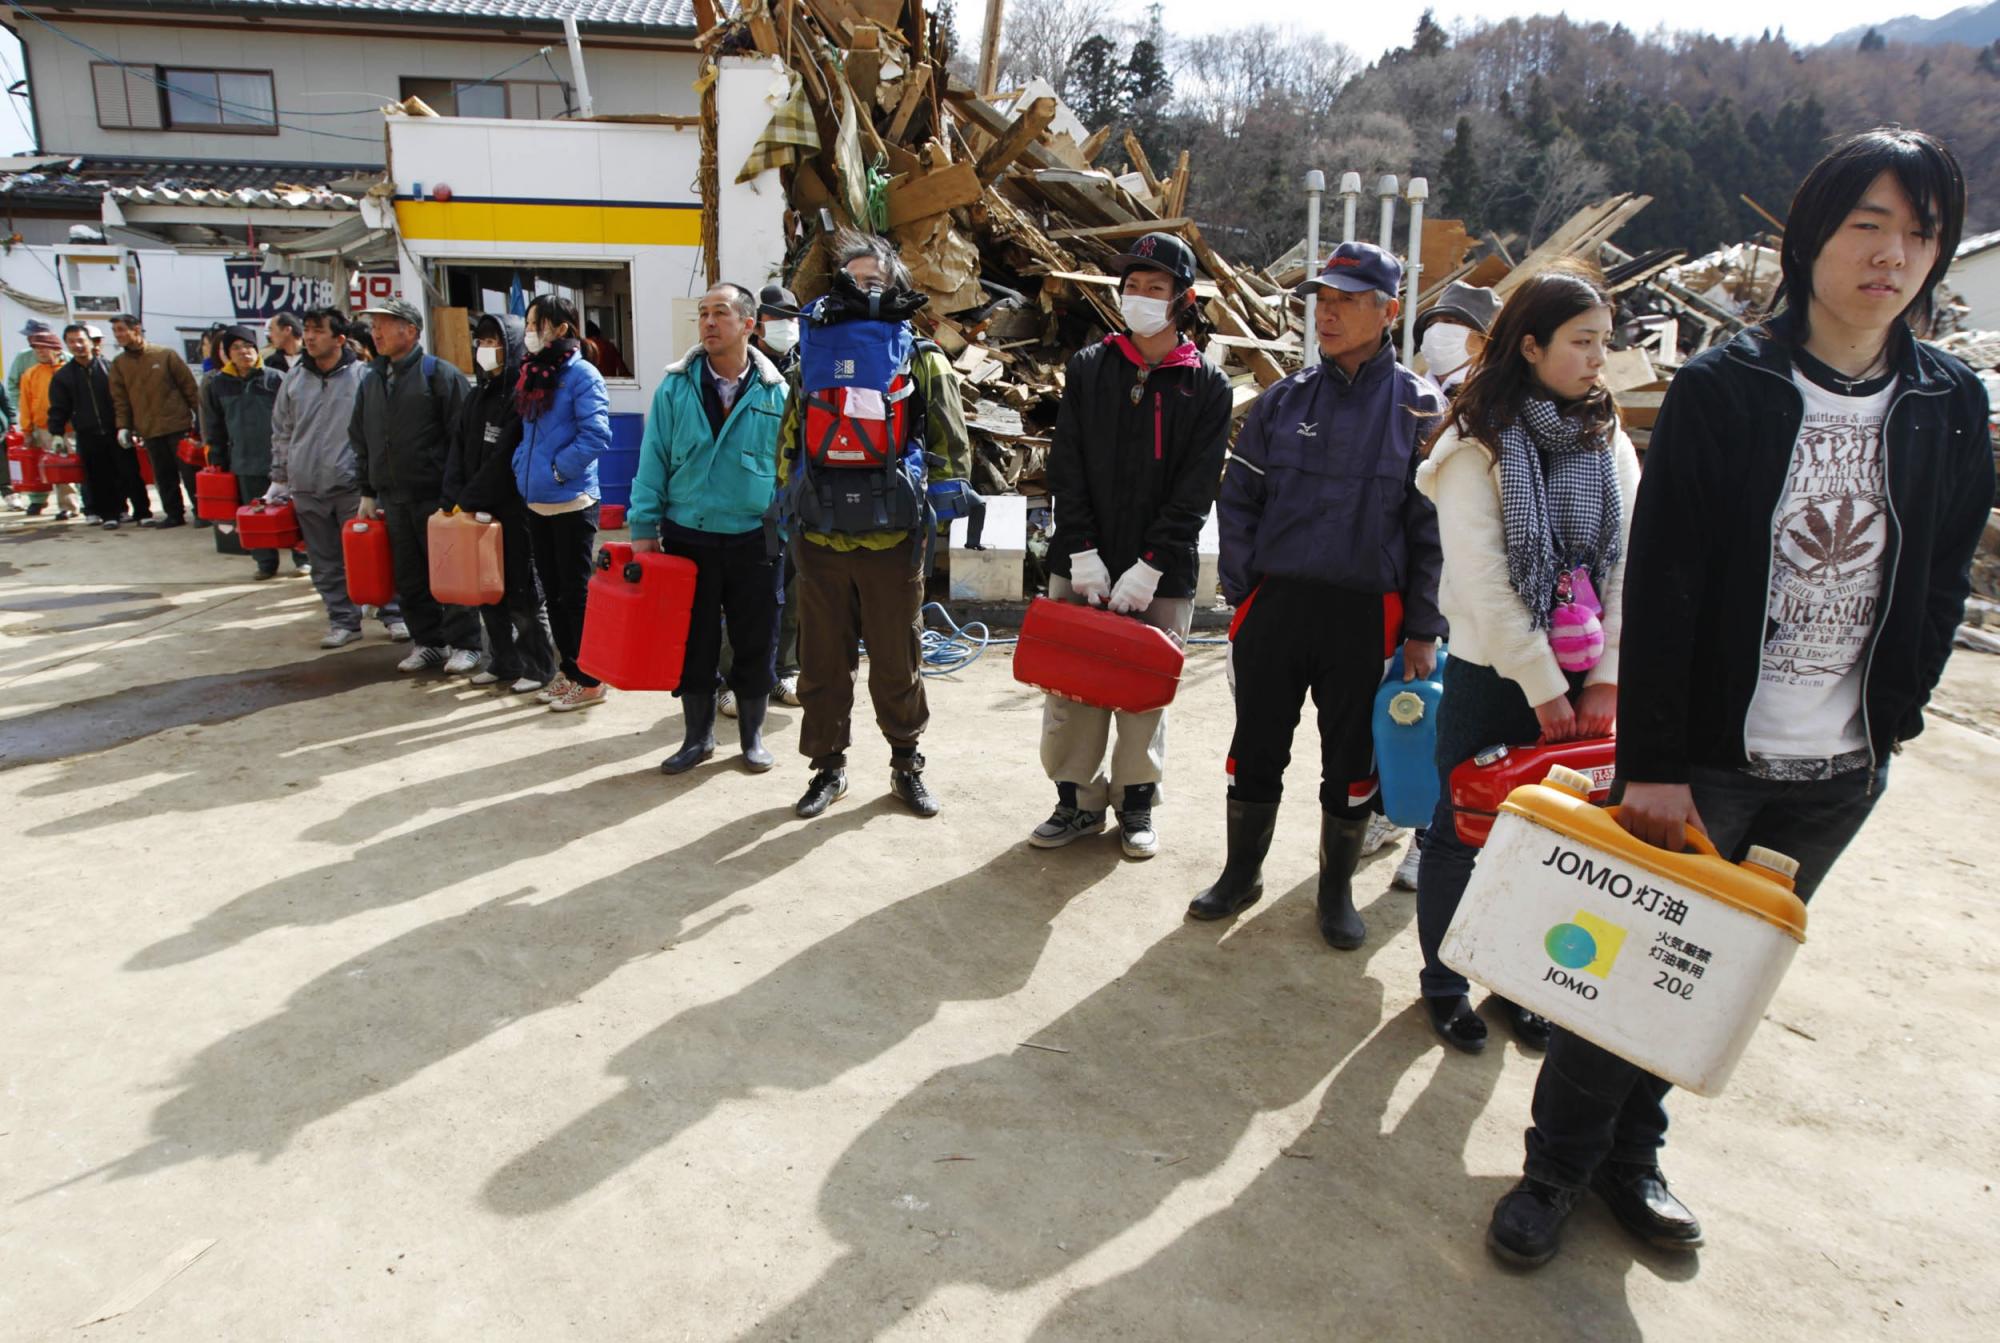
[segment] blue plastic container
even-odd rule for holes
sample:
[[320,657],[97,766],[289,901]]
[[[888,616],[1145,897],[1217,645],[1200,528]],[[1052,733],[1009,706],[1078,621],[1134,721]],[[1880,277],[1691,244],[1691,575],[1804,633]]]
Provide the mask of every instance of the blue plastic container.
[[614,413],[610,416],[611,444],[598,458],[598,481],[602,503],[629,507],[632,483],[636,475],[644,427],[644,415],[636,413]]
[[1442,676],[1448,655],[1440,646],[1431,679],[1404,682],[1401,648],[1391,660],[1389,672],[1374,701],[1373,733],[1380,790],[1387,818],[1398,826],[1421,827],[1430,824],[1439,798],[1440,779],[1436,758],[1437,709],[1443,693]]

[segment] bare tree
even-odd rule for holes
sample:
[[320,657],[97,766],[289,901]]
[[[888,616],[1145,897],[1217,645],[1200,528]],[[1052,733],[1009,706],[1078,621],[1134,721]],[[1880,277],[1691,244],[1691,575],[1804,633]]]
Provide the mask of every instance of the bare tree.
[[1121,17],[1118,0],[1010,0],[1005,16],[1001,58],[1004,83],[1019,84],[1037,76],[1047,80],[1061,96],[1067,96],[1075,53],[1089,37],[1102,34],[1118,42],[1128,25]]
[[1607,195],[1608,175],[1604,165],[1590,158],[1582,144],[1574,134],[1564,132],[1548,145],[1541,155],[1537,202],[1530,228],[1530,241],[1538,245],[1552,231],[1584,205]]

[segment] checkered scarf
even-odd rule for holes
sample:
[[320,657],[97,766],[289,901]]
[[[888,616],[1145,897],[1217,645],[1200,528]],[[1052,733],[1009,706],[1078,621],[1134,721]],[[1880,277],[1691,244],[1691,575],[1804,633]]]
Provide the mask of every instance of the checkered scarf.
[[821,148],[820,136],[800,79],[794,74],[785,100],[776,110],[739,171],[736,181],[740,183],[751,181],[766,169],[790,165],[817,154]]
[[1500,482],[1510,582],[1527,606],[1534,627],[1548,630],[1559,576],[1581,564],[1599,583],[1620,552],[1621,508],[1613,458],[1605,435],[1589,433],[1580,421],[1563,416],[1551,400],[1533,397],[1524,403],[1517,419],[1498,435]]

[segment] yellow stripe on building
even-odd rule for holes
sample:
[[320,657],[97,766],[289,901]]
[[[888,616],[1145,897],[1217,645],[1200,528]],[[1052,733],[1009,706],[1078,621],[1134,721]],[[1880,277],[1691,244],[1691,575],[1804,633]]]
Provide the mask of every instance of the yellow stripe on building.
[[459,201],[397,201],[395,206],[399,231],[407,238],[435,240],[699,247],[701,226],[698,208]]

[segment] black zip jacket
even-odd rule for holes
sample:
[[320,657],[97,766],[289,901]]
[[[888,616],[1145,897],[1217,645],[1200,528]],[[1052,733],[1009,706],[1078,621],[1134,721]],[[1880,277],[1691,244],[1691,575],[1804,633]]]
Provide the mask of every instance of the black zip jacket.
[[[1227,450],[1232,400],[1227,376],[1199,356],[1169,361],[1147,374],[1110,340],[1078,352],[1070,359],[1046,471],[1053,498],[1056,529],[1047,560],[1050,572],[1069,577],[1071,555],[1096,549],[1113,582],[1139,559],[1161,572],[1157,598],[1186,598],[1193,595],[1198,571],[1197,542],[1203,523],[1214,503]],[[1135,405],[1131,392],[1143,380],[1144,392]]]
[[[1786,489],[1804,402],[1791,377],[1797,324],[1781,315],[1767,327],[1740,333],[1724,347],[1702,353],[1674,377],[1654,429],[1636,502],[1625,581],[1617,771],[1626,782],[1685,783],[1691,766],[1740,768],[1748,764],[1744,733],[1768,632],[1768,596],[1775,516]],[[1887,570],[1864,668],[1863,713],[1875,766],[1923,729],[1923,710],[1944,666],[1970,590],[1969,566],[1994,500],[1994,467],[1985,390],[1964,364],[1904,334],[1895,361],[1898,381],[1884,425],[1890,523]]]
[[115,407],[109,389],[109,364],[100,357],[82,361],[70,359],[52,375],[49,390],[49,428],[52,435],[63,436],[66,431],[73,431],[80,436],[115,437],[117,430]]
[[441,497],[445,456],[467,393],[466,379],[455,366],[441,359],[435,360],[428,379],[423,375],[425,352],[420,345],[393,364],[386,356],[372,360],[358,387],[348,434],[355,452],[358,489],[363,496],[422,504]]
[[516,481],[512,456],[523,435],[522,421],[514,398],[525,349],[523,318],[509,314],[496,315],[502,334],[503,368],[482,378],[468,395],[445,462],[442,501],[468,512],[484,512],[511,519],[525,516],[527,510]]

